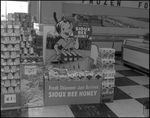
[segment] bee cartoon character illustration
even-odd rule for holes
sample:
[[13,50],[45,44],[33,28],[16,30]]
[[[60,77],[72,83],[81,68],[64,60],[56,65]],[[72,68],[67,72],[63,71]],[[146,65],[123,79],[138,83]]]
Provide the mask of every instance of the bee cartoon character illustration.
[[79,42],[77,37],[76,39],[73,35],[72,27],[72,23],[66,19],[64,18],[62,18],[62,20],[58,22],[57,17],[56,19],[56,14],[54,11],[54,18],[56,22],[56,26],[55,27],[57,32],[60,36],[61,37],[56,43],[54,46],[54,50],[56,51],[56,55],[55,59],[50,63],[57,63],[61,61],[60,58],[60,54],[61,56],[62,51],[74,51],[74,50],[79,48]]

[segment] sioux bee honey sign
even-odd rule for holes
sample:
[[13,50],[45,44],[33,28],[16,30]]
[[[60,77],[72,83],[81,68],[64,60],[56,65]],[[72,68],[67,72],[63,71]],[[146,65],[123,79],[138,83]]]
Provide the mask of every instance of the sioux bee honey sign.
[[45,106],[50,105],[61,105],[78,104],[96,103],[100,103],[100,93],[101,89],[100,82],[101,84],[100,80],[93,81],[89,81],[91,82],[85,81],[80,81],[68,82],[64,81],[60,82],[54,81],[45,82],[45,89],[44,104]]

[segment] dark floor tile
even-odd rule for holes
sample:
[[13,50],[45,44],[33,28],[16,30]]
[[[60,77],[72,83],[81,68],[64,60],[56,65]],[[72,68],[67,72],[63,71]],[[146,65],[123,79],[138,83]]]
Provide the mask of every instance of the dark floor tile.
[[70,108],[75,117],[117,117],[117,115],[110,110],[108,106],[103,103],[101,104],[93,104],[79,105],[70,105]]
[[139,85],[139,84],[126,77],[116,77],[115,80],[115,86],[126,86],[135,85]]
[[131,70],[117,70],[117,72],[125,76],[144,76],[144,75],[135,71]]
[[132,97],[131,97],[127,94],[121,90],[117,87],[115,87],[114,90],[114,100],[127,99],[132,99]]
[[115,62],[115,65],[120,65],[120,64]]
[[117,61],[121,61],[121,57],[117,56],[115,56],[115,60]]
[[142,104],[143,104],[147,101],[149,101],[149,97],[145,98],[138,98],[134,99],[136,100]]
[[145,87],[149,89],[149,85],[142,85]]
[[18,112],[15,108],[15,110],[5,110],[1,111],[1,117],[20,117],[21,113],[21,111],[19,109]]
[[18,110],[14,109],[15,110],[5,110],[1,111],[1,117],[29,117],[28,112],[28,110],[26,109],[20,110],[22,109]]

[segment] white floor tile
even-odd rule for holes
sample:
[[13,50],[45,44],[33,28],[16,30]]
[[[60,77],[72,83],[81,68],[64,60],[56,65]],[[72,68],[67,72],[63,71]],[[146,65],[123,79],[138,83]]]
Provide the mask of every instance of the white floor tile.
[[122,65],[115,65],[115,70],[131,70],[131,69],[126,67]]
[[133,98],[140,98],[149,97],[149,89],[148,89],[145,87],[141,85],[137,85],[133,86],[125,86],[117,87],[126,93]]
[[67,105],[63,106],[51,106],[47,107],[35,108],[30,108],[29,111],[29,117],[74,117],[74,116],[72,112],[69,107],[70,106],[65,106]]
[[115,77],[125,77],[125,76],[117,72],[116,71]]
[[126,77],[132,80],[141,85],[145,85],[149,84],[149,77],[145,76],[137,76],[133,77]]
[[143,105],[137,101],[133,99],[128,99],[124,100],[116,100],[112,102],[114,103],[106,103],[107,106],[119,117],[144,117],[143,112]]

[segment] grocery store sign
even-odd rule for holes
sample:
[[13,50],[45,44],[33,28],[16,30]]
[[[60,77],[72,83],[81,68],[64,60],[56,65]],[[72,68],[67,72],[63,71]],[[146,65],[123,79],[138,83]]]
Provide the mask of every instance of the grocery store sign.
[[65,0],[65,3],[69,3],[82,4],[99,5],[110,6],[124,7],[137,8],[149,9],[149,1],[129,1],[115,0],[82,0],[80,1],[68,1],[66,2]]
[[44,102],[45,106],[50,105],[64,105],[75,104],[79,104],[100,103],[100,90],[101,86],[100,83],[102,83],[98,80],[94,80],[96,81],[46,81],[45,84],[45,97]]

